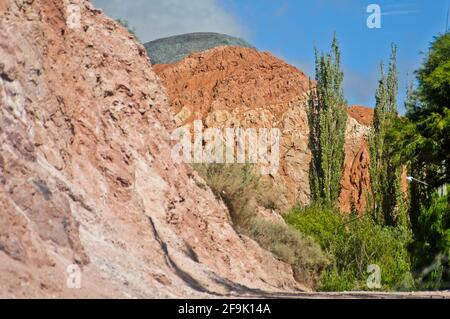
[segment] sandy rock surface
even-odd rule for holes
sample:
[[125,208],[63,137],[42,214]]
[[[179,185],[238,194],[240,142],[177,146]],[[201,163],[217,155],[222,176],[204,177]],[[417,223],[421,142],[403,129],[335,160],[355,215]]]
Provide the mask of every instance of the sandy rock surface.
[[[228,213],[224,206],[187,166],[174,163],[171,158],[170,132],[175,127],[166,93],[151,66],[143,46],[136,43],[126,30],[84,0],[1,0],[0,5],[0,297],[188,297],[215,296],[252,293],[294,291],[301,288],[294,280],[290,268],[274,258],[249,239],[238,235],[229,223]],[[69,289],[67,267],[76,264],[81,270],[81,289]],[[303,137],[305,126],[293,129],[294,118],[304,121],[303,110],[299,105],[299,112],[286,113],[281,120]],[[292,87],[297,87],[304,78],[299,72],[279,79],[280,84],[293,80]],[[266,91],[259,99],[279,95],[279,91]],[[301,167],[301,156],[308,157],[306,150],[294,156]],[[285,89],[283,102],[289,102],[293,95]],[[263,65],[267,77],[271,76],[270,66]],[[258,87],[258,78],[245,80]],[[253,95],[243,96],[253,104]],[[232,93],[222,98],[234,98]],[[290,109],[286,103],[284,114]],[[306,191],[299,196],[308,197]]]

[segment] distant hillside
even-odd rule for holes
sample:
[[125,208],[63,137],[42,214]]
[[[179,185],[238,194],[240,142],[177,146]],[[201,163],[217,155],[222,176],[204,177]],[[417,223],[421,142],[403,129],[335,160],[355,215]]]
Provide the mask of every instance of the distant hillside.
[[146,43],[145,47],[151,60],[152,64],[171,64],[180,61],[189,55],[194,52],[201,52],[213,48],[221,46],[234,46],[250,48],[255,48],[247,42],[245,40],[227,35],[215,33],[190,33],[156,40]]

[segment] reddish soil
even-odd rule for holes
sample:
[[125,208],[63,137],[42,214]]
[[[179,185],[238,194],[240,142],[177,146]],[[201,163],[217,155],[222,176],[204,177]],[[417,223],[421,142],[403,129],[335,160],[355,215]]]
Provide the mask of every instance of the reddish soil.
[[372,108],[370,108],[363,106],[353,105],[348,108],[348,114],[353,118],[357,120],[359,124],[366,126],[371,126],[373,121],[374,112]]

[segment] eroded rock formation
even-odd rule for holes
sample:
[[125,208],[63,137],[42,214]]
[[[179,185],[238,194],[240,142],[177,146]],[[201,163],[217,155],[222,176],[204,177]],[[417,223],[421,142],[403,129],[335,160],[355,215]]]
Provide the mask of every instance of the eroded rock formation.
[[341,183],[341,194],[339,199],[340,209],[344,212],[349,212],[354,211],[362,214],[367,207],[367,195],[370,190],[370,180],[369,165],[370,161],[369,152],[367,141],[373,117],[373,110],[359,106],[353,106],[349,108],[349,117],[346,134],[345,151],[345,157],[344,168]]
[[[136,43],[126,30],[84,0],[1,0],[0,5],[0,297],[193,297],[266,291],[290,291],[299,288],[288,266],[276,260],[251,240],[236,233],[230,225],[227,210],[189,167],[171,161],[170,132],[174,127],[166,94],[151,66],[143,46]],[[256,109],[236,110],[228,106],[209,113],[193,100],[188,112],[206,112],[212,121],[219,121],[222,110],[252,122],[254,117],[265,119],[271,124],[274,115],[284,128],[293,132],[286,141],[286,156],[293,159],[283,167],[286,172],[293,170],[298,176],[286,174],[295,184],[303,181],[307,163],[306,124],[301,98],[305,76],[275,59],[272,65],[256,60],[256,66],[265,72],[265,77],[226,78],[230,84],[262,92],[258,97],[250,91],[237,95],[223,92],[219,79],[230,72],[224,64],[233,64],[256,53],[245,50],[243,58],[236,52],[235,60],[219,62],[213,67],[219,69],[216,77],[205,77],[202,83],[212,85],[212,96],[236,102],[248,101],[249,106],[273,96]],[[69,289],[67,267],[74,264],[81,268],[81,289]],[[288,71],[281,75],[273,75],[278,64]],[[208,74],[208,66],[194,68],[195,72]],[[189,63],[196,64],[196,58],[183,62],[191,77]],[[275,87],[264,89],[263,84],[272,78]],[[176,110],[179,105],[175,99],[171,107]],[[307,198],[307,190],[298,195]]]
[[[279,172],[270,177],[281,193],[278,204],[282,207],[287,208],[297,203],[306,204],[310,203],[309,168],[311,157],[309,146],[309,131],[307,113],[307,101],[309,86],[309,79],[303,72],[268,53],[249,48],[233,47],[219,47],[207,51],[194,53],[180,62],[169,65],[156,65],[155,70],[160,77],[170,97],[170,107],[175,116],[177,127],[189,124],[196,120],[202,120],[206,127],[227,128],[235,127],[254,128],[279,128],[282,135],[280,150],[281,159]],[[365,205],[365,193],[368,182],[368,169],[366,143],[373,112],[367,108],[355,106],[350,108],[345,147],[346,155],[340,203],[342,211],[350,211],[352,205],[361,211]]]

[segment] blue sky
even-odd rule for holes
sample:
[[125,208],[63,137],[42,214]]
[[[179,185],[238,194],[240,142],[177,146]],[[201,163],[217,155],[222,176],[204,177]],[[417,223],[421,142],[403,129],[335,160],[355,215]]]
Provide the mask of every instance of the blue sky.
[[[379,76],[379,65],[381,60],[388,61],[391,42],[396,43],[398,47],[398,65],[400,74],[399,101],[400,111],[404,112],[403,104],[407,84],[414,79],[413,73],[420,65],[433,37],[445,31],[448,4],[450,0],[188,0],[93,0],[94,4],[102,9],[112,17],[126,19],[137,31],[138,37],[144,42],[168,36],[192,32],[218,32],[242,37],[246,39],[260,50],[268,51],[294,65],[313,77],[314,64],[314,46],[321,50],[328,50],[335,30],[341,45],[343,67],[345,75],[344,88],[349,104],[358,104],[374,107],[374,94]],[[382,29],[368,29],[366,22],[369,15],[366,11],[368,5],[373,3],[380,5],[382,14]]]
[[[351,104],[374,106],[374,94],[379,76],[379,65],[381,60],[388,61],[391,42],[396,43],[398,47],[398,62],[400,77],[400,108],[402,112],[406,85],[414,78],[413,73],[419,66],[433,36],[444,32],[446,24],[448,0],[375,0],[369,1],[355,0],[219,0],[226,12],[231,12],[244,28],[246,38],[259,49],[269,51],[313,76],[314,66],[314,45],[320,50],[328,50],[335,30],[342,49],[343,68],[345,72],[345,88],[347,100]],[[381,29],[368,29],[366,22],[369,15],[366,11],[368,4],[379,4],[382,12]]]

